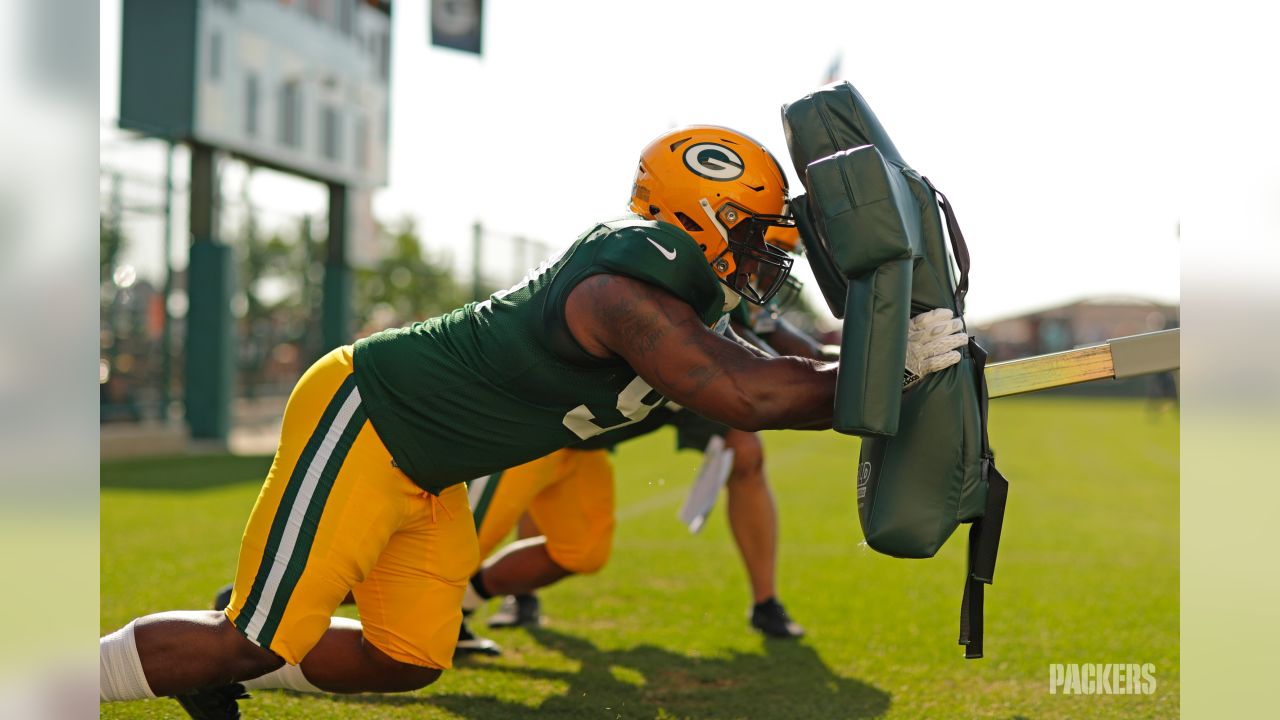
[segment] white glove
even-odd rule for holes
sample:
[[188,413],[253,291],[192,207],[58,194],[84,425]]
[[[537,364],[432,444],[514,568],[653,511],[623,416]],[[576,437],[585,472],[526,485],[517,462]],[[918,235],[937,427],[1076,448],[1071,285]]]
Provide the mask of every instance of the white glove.
[[904,390],[916,384],[928,374],[957,364],[961,357],[958,349],[968,343],[968,336],[964,331],[963,319],[954,316],[953,312],[945,308],[938,308],[918,315],[910,320],[908,331],[906,361],[904,375]]

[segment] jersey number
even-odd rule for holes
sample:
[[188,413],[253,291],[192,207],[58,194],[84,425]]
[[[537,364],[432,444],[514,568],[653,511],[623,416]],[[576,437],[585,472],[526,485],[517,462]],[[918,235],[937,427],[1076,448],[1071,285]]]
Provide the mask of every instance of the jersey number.
[[604,432],[637,422],[643,419],[663,401],[662,396],[637,375],[618,395],[616,407],[580,405],[569,411],[563,418],[563,424],[580,438],[584,440],[600,434]]

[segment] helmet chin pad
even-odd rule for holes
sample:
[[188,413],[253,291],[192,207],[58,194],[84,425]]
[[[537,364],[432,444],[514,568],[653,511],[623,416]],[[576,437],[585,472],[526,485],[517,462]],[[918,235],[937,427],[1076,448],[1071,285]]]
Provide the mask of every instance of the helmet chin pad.
[[738,292],[726,284],[722,282],[721,287],[724,297],[724,303],[722,311],[726,313],[730,312],[738,306],[743,298]]

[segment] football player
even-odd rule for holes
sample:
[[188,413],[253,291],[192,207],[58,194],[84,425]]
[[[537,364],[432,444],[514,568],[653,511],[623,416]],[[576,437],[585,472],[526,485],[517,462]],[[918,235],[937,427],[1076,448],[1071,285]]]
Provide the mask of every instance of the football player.
[[[726,484],[729,524],[746,569],[753,600],[749,621],[751,627],[772,638],[802,637],[804,628],[792,620],[776,596],[775,581],[778,522],[773,497],[764,472],[763,446],[757,434],[735,430],[685,410],[673,411],[665,407],[654,410],[645,419],[530,462],[469,482],[470,503],[477,529],[481,558],[487,558],[515,526],[520,544],[504,549],[495,564],[476,571],[464,603],[464,616],[455,653],[501,654],[498,644],[472,633],[464,617],[495,591],[517,593],[504,596],[501,608],[488,618],[490,628],[540,624],[540,601],[534,591],[545,584],[573,574],[590,574],[602,569],[610,556],[614,524],[614,477],[609,455],[615,445],[670,425],[676,429],[676,448],[703,450],[715,436],[723,439],[723,447],[734,452]],[[233,586],[229,583],[216,592],[212,608],[222,610],[229,604]],[[549,574],[530,581],[529,563],[549,568]],[[355,603],[350,595],[343,604]]]
[[[509,290],[422,323],[384,331],[328,353],[302,375],[285,408],[279,448],[243,534],[232,597],[225,611],[171,611],[147,615],[100,639],[101,698],[106,702],[174,695],[195,718],[235,718],[247,679],[259,686],[346,693],[407,691],[427,686],[450,666],[461,620],[461,598],[480,555],[464,482],[540,457],[618,426],[639,421],[667,398],[718,422],[745,430],[830,427],[837,366],[795,357],[762,357],[714,330],[739,299],[763,304],[777,292],[790,271],[791,258],[764,240],[767,227],[788,225],[785,176],[775,157],[751,138],[723,127],[697,126],[666,133],[643,152],[633,191],[635,216],[596,225]],[[331,618],[348,592],[355,595],[361,622]]]
[[[472,481],[469,490],[478,532],[481,556],[486,558],[514,527],[519,526],[518,541],[500,552],[472,577],[464,603],[464,613],[469,613],[494,594],[505,594],[501,609],[489,618],[490,627],[538,624],[540,609],[535,590],[569,575],[594,573],[603,567],[610,554],[613,528],[613,469],[606,453],[618,444],[670,424],[676,428],[678,448],[705,449],[712,437],[721,437],[734,454],[727,484],[729,524],[747,572],[753,598],[749,621],[751,627],[773,638],[801,637],[805,630],[792,620],[775,595],[777,513],[764,471],[763,447],[757,434],[732,429],[686,410],[672,411],[662,407],[637,423],[601,435],[526,464]],[[732,313],[732,326],[737,333],[750,334],[756,347],[770,343],[798,356],[831,358],[839,349],[822,345],[782,320],[772,300],[767,306],[741,305]],[[474,636],[464,619],[456,652],[498,654],[500,648],[489,639]],[[796,244],[781,236],[774,244],[792,251]]]
[[[776,598],[777,511],[764,471],[763,446],[757,434],[735,430],[685,410],[673,411],[664,407],[653,411],[643,420],[598,436],[530,462],[469,482],[469,492],[482,558],[488,558],[515,525],[519,540],[530,540],[503,550],[501,555],[473,577],[464,606],[464,616],[495,592],[507,592],[500,609],[488,618],[490,628],[539,624],[540,606],[535,588],[573,574],[591,574],[601,569],[610,557],[614,524],[614,476],[608,453],[618,444],[668,425],[675,427],[677,449],[704,449],[713,437],[721,437],[734,458],[726,483],[729,525],[747,571],[753,603],[749,617],[750,626],[769,637],[796,638],[805,633]],[[839,348],[819,344],[781,319],[775,300],[764,306],[741,304],[731,313],[731,327],[741,335],[750,335],[755,346],[782,348],[794,356],[834,359]],[[500,654],[498,644],[472,633],[464,619],[455,653]],[[229,603],[232,587],[230,583],[216,593],[213,608],[221,610]],[[794,253],[795,241],[780,235],[772,243]],[[545,568],[539,575],[530,576],[535,567]]]

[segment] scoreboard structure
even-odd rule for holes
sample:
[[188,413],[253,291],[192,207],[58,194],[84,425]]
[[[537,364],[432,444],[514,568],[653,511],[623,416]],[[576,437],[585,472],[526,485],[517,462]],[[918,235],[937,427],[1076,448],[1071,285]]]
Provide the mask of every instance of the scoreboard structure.
[[351,256],[355,250],[367,260],[374,229],[371,208],[371,190],[386,184],[389,137],[392,8],[389,0],[122,0],[120,127],[188,145],[191,149],[189,282],[186,345],[185,414],[192,438],[226,441],[230,431],[235,355],[231,299],[235,290],[233,252],[219,239],[217,153],[228,153],[250,162],[324,183],[330,192],[321,324],[326,348],[350,342]]
[[209,145],[270,167],[327,182],[367,188],[385,185],[387,177],[391,26],[389,4],[354,0],[123,0],[120,125],[146,134]]

